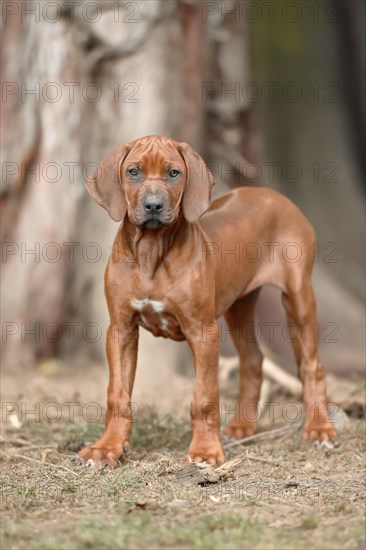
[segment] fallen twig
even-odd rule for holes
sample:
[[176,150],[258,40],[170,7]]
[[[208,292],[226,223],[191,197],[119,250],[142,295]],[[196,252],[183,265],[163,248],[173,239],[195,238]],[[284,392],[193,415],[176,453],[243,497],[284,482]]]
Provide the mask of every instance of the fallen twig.
[[[22,445],[22,450],[23,451],[28,451],[32,450],[45,449],[45,445],[43,444],[41,445]],[[48,445],[47,448],[49,450],[55,452],[57,452],[57,445]],[[17,446],[21,446],[21,445],[14,445],[11,440],[10,442],[6,442],[10,445]]]
[[280,428],[276,428],[276,429],[263,432],[241,439],[224,444],[223,447],[226,449],[234,447],[240,445],[244,445],[251,442],[269,439],[280,436],[280,435],[292,432],[297,430],[299,426],[297,424],[292,426],[287,426]]
[[22,447],[27,446],[31,443],[29,441],[21,438],[9,438],[5,436],[1,436],[1,444],[9,444],[13,446],[17,446]]
[[[302,393],[302,386],[300,380],[286,371],[271,359],[269,357],[265,357],[262,364],[262,368],[265,379],[273,381],[279,385],[292,395],[296,397],[300,397]],[[239,366],[239,357],[220,357],[220,365],[227,371]],[[262,396],[261,394],[261,401],[265,401],[268,396],[268,387]]]
[[77,477],[80,477],[77,473],[70,469],[64,466],[40,461],[41,460],[34,459],[20,454],[16,454],[12,457],[22,459],[30,462],[38,464],[42,466],[49,466],[53,468],[65,470],[66,471]]
[[240,458],[236,458],[232,460],[224,463],[224,464],[217,468],[216,469],[217,472],[226,473],[230,471],[235,469],[242,461],[242,459]]
[[251,460],[256,461],[262,462],[268,464],[278,467],[279,466],[281,466],[281,464],[259,457],[256,457],[252,455],[249,455],[248,450],[246,455],[249,463],[250,463]]
[[302,393],[302,385],[299,379],[292,375],[287,372],[277,364],[273,360],[266,356],[263,361],[262,367],[264,376],[265,376],[282,387],[292,395],[296,397],[300,397]]

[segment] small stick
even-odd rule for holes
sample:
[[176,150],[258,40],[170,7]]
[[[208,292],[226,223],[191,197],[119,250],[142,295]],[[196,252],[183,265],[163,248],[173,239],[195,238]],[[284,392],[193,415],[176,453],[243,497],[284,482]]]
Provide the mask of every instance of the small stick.
[[22,459],[31,462],[44,466],[49,466],[53,468],[60,469],[67,471],[73,475],[77,477],[79,477],[77,473],[66,467],[61,465],[57,465],[50,463],[43,462],[39,460],[28,457],[24,455],[18,454],[14,454],[13,457]]
[[41,457],[41,461],[42,463],[46,463],[48,454],[49,452],[53,452],[49,449],[44,449],[46,450],[43,450]]
[[244,445],[250,442],[269,438],[276,437],[282,434],[289,433],[298,429],[299,426],[293,426],[289,427],[288,426],[279,428],[272,430],[253,435],[242,439],[227,443],[222,446],[225,448],[231,448],[242,444]]
[[[31,445],[22,447],[22,451],[27,451],[31,450],[44,449],[45,447],[44,443],[43,445]],[[48,446],[47,449],[50,452],[59,452],[57,451],[57,447],[56,445],[54,446]]]
[[226,472],[233,469],[237,466],[242,462],[242,459],[238,458],[237,458],[235,459],[234,459],[225,463],[216,469],[217,472]]
[[[296,397],[300,397],[302,393],[302,385],[299,379],[286,371],[270,358],[265,355],[262,365],[263,372],[265,379],[263,381],[270,380],[278,384],[292,395]],[[239,367],[239,361],[238,357],[226,357],[220,356],[220,364],[225,370],[227,372],[234,368]],[[269,392],[269,388],[265,388],[261,397],[261,401],[265,401],[268,397],[264,394]]]
[[250,464],[250,460],[258,461],[261,462],[269,464],[275,466],[281,466],[281,464],[274,462],[263,458],[252,456],[254,455],[249,455],[248,450],[246,450],[246,454],[249,462]]
[[300,397],[302,393],[302,385],[299,379],[287,372],[272,360],[268,357],[265,357],[262,364],[263,372],[264,376],[265,376],[273,381],[278,384],[286,390],[293,396]]
[[30,442],[27,440],[20,438],[11,439],[7,437],[3,437],[2,441],[0,442],[2,443],[14,446],[21,446],[21,447],[30,445]]
[[[37,445],[33,444],[32,444],[27,440],[20,438],[13,439],[5,437],[4,437],[2,441],[0,442],[3,444],[10,445],[16,447],[22,447],[24,451],[25,450],[32,450],[37,449],[44,448],[44,444]],[[57,449],[57,445],[56,444],[47,445],[49,449]]]

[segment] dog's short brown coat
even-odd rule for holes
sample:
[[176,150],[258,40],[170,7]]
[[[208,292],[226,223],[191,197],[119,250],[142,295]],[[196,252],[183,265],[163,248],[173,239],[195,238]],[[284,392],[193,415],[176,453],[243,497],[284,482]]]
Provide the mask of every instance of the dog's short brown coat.
[[[115,466],[127,450],[132,420],[131,399],[136,367],[139,325],[158,336],[187,341],[192,351],[196,374],[196,385],[191,405],[192,439],[186,460],[223,464],[224,454],[220,438],[218,369],[219,335],[216,319],[223,314],[231,331],[240,333],[240,327],[246,327],[246,338],[236,338],[234,342],[240,356],[240,410],[245,411],[248,403],[257,405],[260,391],[262,355],[255,340],[254,325],[254,309],[261,287],[267,283],[281,288],[284,306],[294,334],[293,342],[301,380],[306,411],[303,439],[333,446],[336,433],[328,416],[324,370],[318,357],[315,333],[316,309],[311,282],[315,237],[312,227],[295,205],[279,193],[265,188],[238,188],[210,203],[213,179],[202,159],[189,145],[160,136],[149,136],[118,147],[103,161],[93,177],[88,179],[87,188],[92,197],[107,210],[114,220],[122,221],[105,274],[105,290],[111,320],[107,338],[107,352],[110,372],[106,429],[99,441],[79,452],[79,461],[99,466]],[[236,439],[253,434],[257,425],[244,414],[226,427],[226,433]]]

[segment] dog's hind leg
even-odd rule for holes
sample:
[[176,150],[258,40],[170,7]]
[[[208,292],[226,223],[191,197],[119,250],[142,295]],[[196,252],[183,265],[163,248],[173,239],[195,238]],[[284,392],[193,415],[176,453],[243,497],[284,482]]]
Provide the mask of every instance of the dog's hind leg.
[[306,412],[303,436],[304,440],[317,442],[324,447],[333,447],[336,443],[336,431],[329,417],[327,409],[328,404],[326,390],[325,372],[318,355],[317,344],[317,334],[318,330],[315,299],[311,283],[309,277],[303,277],[300,283],[293,287],[289,286],[283,294],[282,299],[288,318],[288,329],[294,349],[299,371],[299,376],[303,385],[303,396]]

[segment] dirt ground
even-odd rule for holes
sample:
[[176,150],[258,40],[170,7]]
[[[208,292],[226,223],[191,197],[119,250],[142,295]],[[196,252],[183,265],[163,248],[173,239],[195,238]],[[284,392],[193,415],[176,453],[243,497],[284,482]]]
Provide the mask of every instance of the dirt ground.
[[[2,530],[1,549],[141,549],[170,548],[193,549],[348,549],[353,550],[365,548],[365,419],[348,420],[341,434],[341,446],[334,450],[315,449],[302,443],[299,430],[271,439],[259,440],[253,444],[231,448],[226,451],[227,460],[239,459],[227,473],[214,481],[185,475],[184,456],[190,440],[190,427],[187,410],[179,417],[148,409],[137,412],[128,459],[114,471],[96,471],[73,464],[70,459],[82,444],[94,440],[102,431],[104,423],[59,420],[54,422],[28,420],[21,426],[5,424],[1,446]],[[283,425],[279,417],[272,426],[262,424],[259,431]]]

